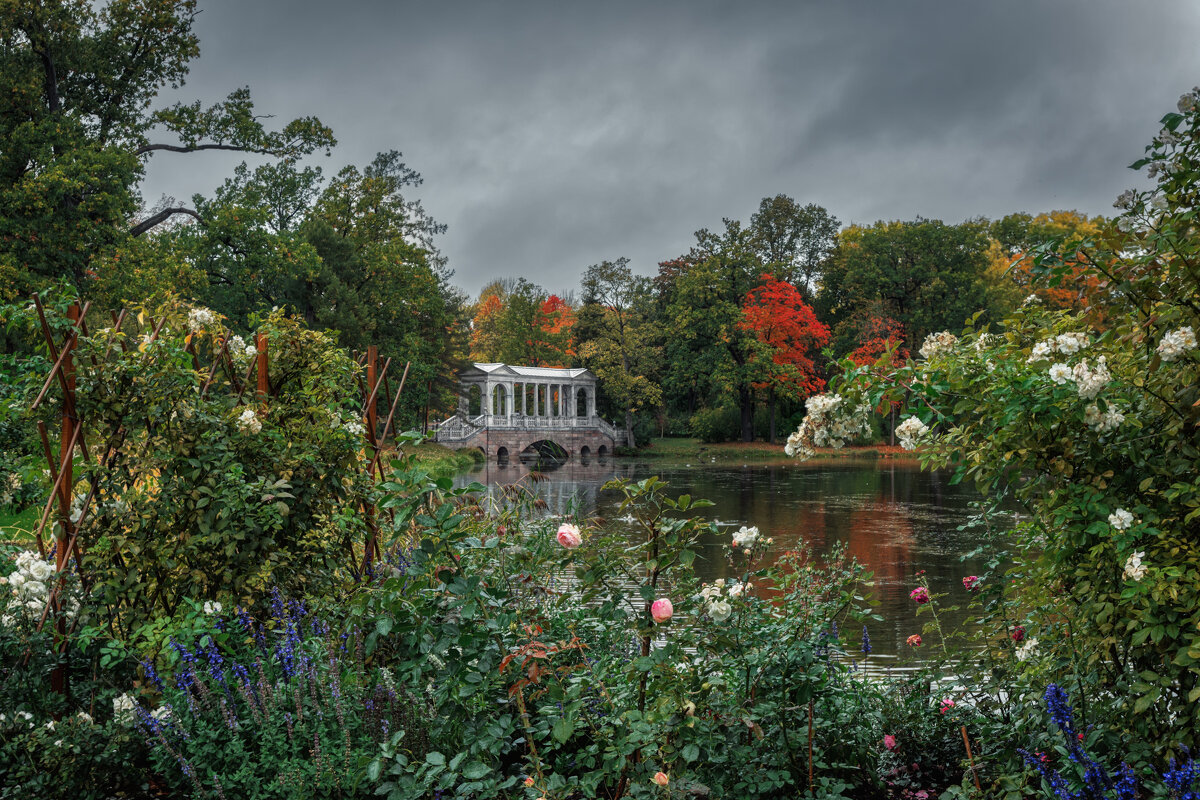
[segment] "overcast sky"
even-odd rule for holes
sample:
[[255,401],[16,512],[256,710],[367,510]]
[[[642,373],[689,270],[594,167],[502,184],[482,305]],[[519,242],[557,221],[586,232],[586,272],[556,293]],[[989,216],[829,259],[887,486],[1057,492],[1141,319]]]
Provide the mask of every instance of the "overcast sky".
[[[1066,0],[742,2],[523,2],[516,0],[411,3],[383,0],[200,0],[201,54],[178,98],[216,101],[238,86],[250,85],[259,111],[284,120],[311,113],[332,127],[340,143],[331,157],[312,159],[330,176],[347,163],[365,164],[379,151],[397,148],[426,181],[416,192],[431,215],[450,227],[438,241],[459,286],[473,295],[493,277],[524,276],[555,292],[575,290],[583,269],[599,261],[626,255],[643,274],[689,249],[695,229],[720,226],[722,216],[747,220],[762,197],[779,193],[824,206],[844,223],[927,217],[947,220],[1067,208],[1110,214],[1112,199],[1140,177],[1129,169],[1181,92],[1200,82],[1200,4],[1186,0]],[[150,166],[145,199],[210,192],[238,161],[215,154],[159,155]]]

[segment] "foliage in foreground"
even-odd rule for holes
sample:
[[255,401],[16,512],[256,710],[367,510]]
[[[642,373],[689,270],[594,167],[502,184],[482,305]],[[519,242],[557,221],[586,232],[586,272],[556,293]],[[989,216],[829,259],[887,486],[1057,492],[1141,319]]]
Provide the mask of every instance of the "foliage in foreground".
[[[789,441],[789,451],[807,455],[815,444],[841,441],[858,427],[865,411],[888,402],[906,403],[910,416],[896,430],[904,445],[920,447],[924,465],[951,468],[957,480],[972,480],[995,506],[1017,502],[1029,515],[1014,543],[1016,603],[1028,616],[1009,620],[1008,632],[1026,637],[1024,673],[1037,682],[1059,684],[1076,690],[1081,727],[1103,729],[1105,749],[1130,748],[1121,757],[1150,766],[1200,747],[1200,440],[1200,358],[1195,331],[1200,327],[1200,240],[1195,223],[1200,197],[1200,99],[1195,91],[1185,94],[1135,168],[1146,167],[1154,187],[1124,192],[1115,204],[1123,210],[1114,235],[1066,240],[1022,259],[1022,267],[1053,287],[1094,285],[1084,312],[1074,313],[1050,307],[1036,294],[995,329],[969,327],[962,337],[945,332],[930,335],[920,350],[921,360],[897,366],[887,356],[866,367],[851,366],[829,394],[810,400],[806,419]],[[982,656],[972,672],[990,675]],[[994,620],[1005,605],[981,609]],[[996,698],[1009,690],[995,683]]]

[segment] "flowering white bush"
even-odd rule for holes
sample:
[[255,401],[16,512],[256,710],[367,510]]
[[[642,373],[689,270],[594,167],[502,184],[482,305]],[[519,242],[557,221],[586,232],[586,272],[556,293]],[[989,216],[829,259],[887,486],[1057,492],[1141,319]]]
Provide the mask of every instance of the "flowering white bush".
[[1084,413],[1086,424],[1099,434],[1107,434],[1117,429],[1124,420],[1124,414],[1111,406],[1102,412],[1096,404],[1092,403],[1087,406]]
[[939,355],[952,352],[958,341],[958,337],[946,331],[930,333],[925,339],[918,353],[925,359],[929,360]]
[[256,412],[251,408],[245,408],[238,417],[237,422],[237,427],[244,432],[255,434],[261,433],[262,423],[258,418]]
[[195,332],[204,329],[205,327],[212,326],[216,321],[216,315],[210,309],[204,308],[195,308],[188,312],[188,324],[190,331]]
[[745,596],[754,587],[750,584],[733,581],[728,582],[724,579],[718,579],[711,583],[704,584],[699,595],[705,611],[715,622],[722,623],[729,619],[733,611],[733,607],[729,600],[736,600]]
[[[8,600],[4,615],[0,615],[0,625],[8,627],[18,624],[36,624],[47,604],[54,582],[56,573],[54,564],[32,551],[23,551],[15,558],[15,570],[6,577],[0,577],[0,586],[8,586]],[[79,605],[77,593],[71,591],[62,598],[64,611],[75,614]]]
[[136,712],[137,706],[137,702],[130,694],[126,693],[114,698],[112,702],[113,708],[114,718],[119,724],[129,725],[133,724],[137,718]]
[[1186,352],[1197,347],[1197,340],[1192,327],[1188,326],[1167,333],[1163,337],[1156,349],[1158,353],[1164,362],[1173,362]]
[[921,420],[914,416],[908,418],[896,428],[895,432],[903,449],[910,450],[914,450],[919,440],[928,433],[929,429]]
[[1055,383],[1061,385],[1072,379],[1073,374],[1071,369],[1068,365],[1061,363],[1055,363],[1050,368],[1048,373],[1051,380]]
[[796,432],[790,435],[785,446],[785,452],[790,456],[809,458],[813,455],[815,447],[827,447],[840,448],[856,438],[867,435],[871,432],[870,417],[870,406],[866,404],[849,405],[837,394],[820,394],[808,398],[806,405],[808,413]]
[[362,423],[356,420],[350,420],[343,425],[344,429],[353,436],[360,437],[364,435],[366,429]]
[[1147,575],[1147,568],[1142,561],[1145,555],[1145,551],[1136,551],[1129,556],[1124,566],[1123,577],[1127,580],[1140,581]]
[[1105,356],[1101,356],[1097,359],[1095,369],[1090,369],[1086,358],[1077,364],[1072,371],[1072,377],[1077,385],[1078,394],[1081,398],[1090,400],[1095,398],[1108,384],[1112,377],[1107,367]]
[[1133,524],[1135,520],[1134,515],[1130,512],[1122,508],[1118,508],[1108,516],[1109,523],[1115,530],[1122,531],[1128,530]]
[[759,528],[755,527],[750,527],[742,526],[739,530],[732,535],[734,547],[739,548],[753,547],[757,542],[760,536]]

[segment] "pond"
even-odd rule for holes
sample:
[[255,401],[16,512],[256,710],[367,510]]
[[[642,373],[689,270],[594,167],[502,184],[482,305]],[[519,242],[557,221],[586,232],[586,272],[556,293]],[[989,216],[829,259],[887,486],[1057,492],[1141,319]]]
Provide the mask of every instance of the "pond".
[[[544,470],[547,480],[536,485],[551,514],[563,514],[577,507],[583,515],[602,517],[608,525],[620,527],[617,493],[600,489],[605,482],[617,476],[637,480],[656,474],[668,482],[671,495],[686,493],[713,501],[715,506],[697,512],[720,523],[722,535],[710,537],[697,562],[697,575],[707,581],[736,574],[721,550],[730,533],[742,525],[753,525],[774,539],[773,550],[777,555],[803,542],[818,553],[828,554],[838,543],[875,573],[870,605],[884,620],[868,625],[873,650],[871,666],[880,667],[916,656],[904,643],[910,634],[920,632],[928,616],[917,617],[908,591],[922,583],[935,593],[949,593],[948,603],[965,601],[962,577],[985,571],[981,559],[963,558],[983,542],[981,529],[958,530],[972,515],[971,502],[979,497],[971,486],[951,485],[946,473],[922,472],[914,459],[845,459],[759,464],[663,464],[652,461],[624,460],[572,462]],[[515,463],[503,466],[490,464],[458,477],[461,485],[473,480],[495,487],[525,479],[529,472],[528,464]],[[843,641],[856,653],[861,631],[843,631]],[[948,629],[960,621],[943,613],[942,622]]]

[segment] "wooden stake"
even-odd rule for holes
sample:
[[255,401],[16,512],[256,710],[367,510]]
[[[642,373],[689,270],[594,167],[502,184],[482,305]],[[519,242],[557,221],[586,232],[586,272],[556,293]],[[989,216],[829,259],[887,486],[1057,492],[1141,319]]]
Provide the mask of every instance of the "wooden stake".
[[259,333],[257,337],[257,398],[260,403],[265,403],[270,390],[268,375],[268,340],[266,334]]
[[977,791],[982,791],[976,770],[975,764],[967,732],[965,725],[962,725],[961,731],[966,751],[968,755],[971,771]]

